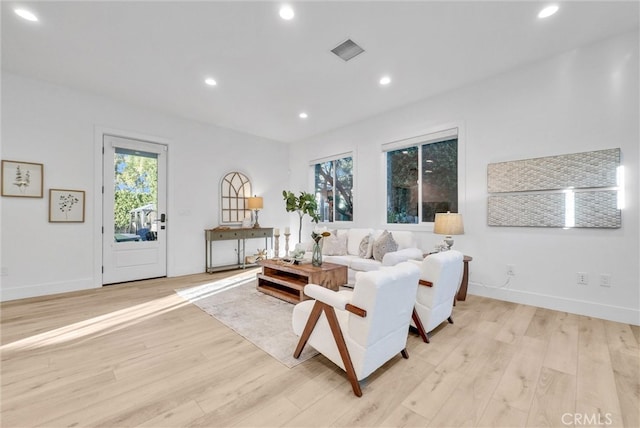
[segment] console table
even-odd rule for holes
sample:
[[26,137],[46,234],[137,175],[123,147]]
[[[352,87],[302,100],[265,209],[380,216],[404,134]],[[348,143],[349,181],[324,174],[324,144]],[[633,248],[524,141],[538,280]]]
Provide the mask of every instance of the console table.
[[[252,239],[265,238],[265,249],[269,249],[269,239],[273,244],[273,228],[231,228],[229,229],[205,229],[205,260],[206,272],[210,273],[218,271],[240,268],[244,269],[247,265],[245,262],[246,239]],[[231,240],[237,240],[237,264],[228,265],[214,266],[213,261],[213,254],[212,247],[215,241],[228,241]],[[255,266],[253,263],[251,266]]]

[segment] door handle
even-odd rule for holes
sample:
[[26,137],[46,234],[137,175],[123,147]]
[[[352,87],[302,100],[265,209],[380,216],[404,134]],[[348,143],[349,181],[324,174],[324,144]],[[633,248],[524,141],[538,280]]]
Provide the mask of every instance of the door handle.
[[166,221],[166,213],[165,215],[164,213],[160,215],[160,219],[159,220],[155,220],[155,222],[165,223]]

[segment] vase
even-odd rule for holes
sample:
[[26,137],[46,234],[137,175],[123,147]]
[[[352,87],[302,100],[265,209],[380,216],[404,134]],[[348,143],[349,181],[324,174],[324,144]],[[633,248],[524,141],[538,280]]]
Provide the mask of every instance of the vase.
[[319,243],[315,242],[313,246],[312,261],[312,265],[315,266],[321,266],[322,264],[322,251],[321,247]]

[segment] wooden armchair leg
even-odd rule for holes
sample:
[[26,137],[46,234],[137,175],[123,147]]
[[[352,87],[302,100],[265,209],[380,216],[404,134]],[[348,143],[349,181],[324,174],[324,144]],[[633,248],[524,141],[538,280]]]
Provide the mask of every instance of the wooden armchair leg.
[[362,393],[346,344],[344,337],[341,331],[337,317],[334,308],[326,304],[322,304],[326,316],[335,341],[342,359],[349,380],[352,386],[353,391],[356,396],[361,397]]
[[424,328],[422,323],[414,307],[412,315],[412,319],[414,322],[419,334],[423,340],[424,342],[429,343],[429,339],[427,333]]
[[401,351],[401,353],[402,357],[406,359],[410,358],[409,357],[409,355],[406,349],[406,348]]
[[293,355],[296,359],[299,357],[307,342],[321,314],[322,310],[322,304],[319,302],[317,300],[313,307],[299,341]]

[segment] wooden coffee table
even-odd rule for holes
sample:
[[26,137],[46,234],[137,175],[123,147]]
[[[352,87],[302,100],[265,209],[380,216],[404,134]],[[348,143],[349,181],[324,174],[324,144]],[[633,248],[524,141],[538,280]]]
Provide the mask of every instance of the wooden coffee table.
[[326,262],[317,268],[310,263],[295,265],[278,260],[268,259],[257,262],[262,266],[262,273],[257,273],[257,289],[265,293],[291,303],[297,303],[308,299],[303,290],[304,286],[310,283],[317,284],[335,291],[339,291],[339,286],[347,283],[348,270],[346,266]]

